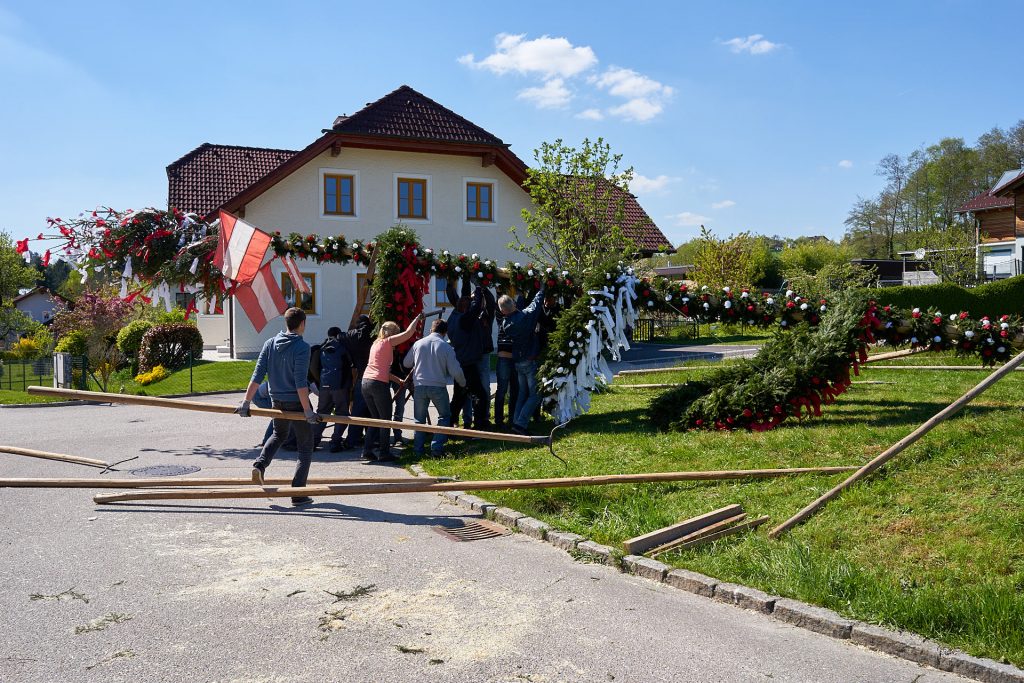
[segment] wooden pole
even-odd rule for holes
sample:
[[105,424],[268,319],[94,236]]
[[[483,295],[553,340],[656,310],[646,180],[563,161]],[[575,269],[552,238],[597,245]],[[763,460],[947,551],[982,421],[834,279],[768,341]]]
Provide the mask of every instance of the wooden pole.
[[875,362],[913,355],[917,353],[925,352],[921,349],[910,348],[897,351],[879,354],[873,356],[869,356],[867,360],[860,364],[863,365]]
[[[714,366],[675,366],[658,368],[621,370],[613,376],[616,377],[632,375],[663,373],[685,371],[694,371],[715,369]],[[897,351],[880,354],[870,357],[862,365],[879,361],[903,357],[922,352],[925,352],[918,349],[905,349]]]
[[[233,414],[235,407],[227,405],[158,397],[141,396],[30,386],[26,392],[32,395],[59,396],[97,401],[225,414]],[[320,415],[324,422],[390,429],[399,429],[442,434],[467,438],[479,438],[533,445],[548,445],[550,438],[546,436],[533,436],[472,430],[450,427],[366,418]],[[306,420],[303,413],[251,407],[250,415],[293,420]]]
[[567,487],[656,482],[725,480],[749,478],[768,478],[809,473],[832,474],[853,471],[855,466],[833,467],[687,472],[674,472],[607,475],[524,480],[468,481],[429,483],[412,480],[407,483],[377,484],[346,484],[300,487],[260,487],[197,491],[160,491],[133,493],[98,494],[93,500],[99,504],[126,501],[181,499],[187,500],[280,497],[330,496],[477,490],[495,490]]
[[626,551],[631,554],[641,554],[651,549],[665,544],[727,518],[734,516],[743,512],[741,505],[732,504],[724,507],[674,524],[624,541],[623,546]]
[[755,519],[743,522],[731,527],[726,528],[716,532],[701,536],[676,547],[677,550],[682,550],[705,544],[743,531],[753,529],[761,525],[769,520],[769,516],[766,515]]
[[898,442],[863,466],[841,483],[815,500],[769,533],[769,537],[776,538],[789,529],[807,519],[846,489],[881,467],[889,460],[914,443],[934,428],[955,414],[994,384],[1007,375],[1024,362],[1024,351],[1009,361],[1001,368],[984,379],[977,385]]
[[78,464],[106,469],[112,467],[112,464],[101,460],[93,459],[70,455],[42,451],[11,446],[0,446],[0,452],[24,456],[53,460]]
[[[876,366],[872,366],[870,370],[912,370],[935,371],[977,371],[992,372],[997,369],[993,367],[973,366],[911,366],[889,366],[880,365]],[[1016,368],[1015,371],[1024,371],[1024,368]]]
[[[0,488],[161,488],[231,486],[238,485],[250,486],[254,484],[250,477],[210,477],[202,478],[156,477],[150,478],[113,479],[79,478],[0,478]],[[411,481],[409,477],[374,478],[309,477],[308,484],[328,484],[399,483]],[[267,477],[265,483],[271,485],[289,485],[292,479]],[[413,481],[432,483],[453,480],[450,478],[439,478],[419,477]]]
[[[681,386],[685,383],[650,383],[648,384],[623,384],[613,385],[613,388],[620,389],[657,389],[672,388]],[[892,382],[888,382],[873,380],[855,381],[851,382],[852,385],[867,385],[892,384]]]
[[741,513],[692,532],[680,538],[657,547],[647,553],[650,557],[655,558],[672,550],[678,549],[682,546],[696,540],[730,527],[734,524],[744,521],[747,517],[747,513]]

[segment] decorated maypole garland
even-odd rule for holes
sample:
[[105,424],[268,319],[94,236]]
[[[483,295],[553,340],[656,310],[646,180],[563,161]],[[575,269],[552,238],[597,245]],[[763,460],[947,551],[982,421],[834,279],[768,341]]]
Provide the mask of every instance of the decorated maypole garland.
[[[541,288],[564,304],[538,377],[546,406],[561,423],[588,411],[592,392],[612,380],[608,363],[629,348],[628,333],[641,313],[671,314],[702,322],[738,323],[790,332],[776,335],[755,358],[719,369],[704,382],[690,382],[655,399],[650,412],[653,422],[663,429],[772,429],[788,419],[817,414],[846,390],[870,344],[906,345],[935,351],[954,349],[958,354],[978,357],[985,366],[1008,360],[1012,349],[1024,348],[1024,327],[1019,317],[971,318],[968,312],[941,312],[935,309],[906,311],[876,305],[865,296],[848,295],[833,305],[824,300],[810,300],[791,290],[777,296],[742,288],[725,287],[718,289],[659,278],[639,277],[628,263],[612,260],[585,273],[574,273],[548,265],[509,263],[503,267],[477,254],[439,252],[421,245],[415,231],[398,225],[369,242],[329,236],[271,233],[269,243],[275,258],[364,265],[377,259],[370,308],[375,321],[393,320],[404,326],[420,312],[432,278],[461,279],[508,294],[523,293],[529,298]],[[193,292],[212,303],[232,291],[214,262],[219,227],[177,210],[116,211],[105,207],[73,220],[49,219],[47,224],[58,232],[34,238],[61,240],[60,252],[86,279],[93,273],[112,272],[121,276],[122,297],[172,305],[174,291]],[[17,241],[17,252],[28,255],[30,238]]]

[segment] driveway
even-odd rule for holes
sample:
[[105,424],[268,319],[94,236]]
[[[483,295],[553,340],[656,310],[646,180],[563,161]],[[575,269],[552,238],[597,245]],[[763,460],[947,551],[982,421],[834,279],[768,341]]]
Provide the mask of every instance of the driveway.
[[[931,682],[964,680],[786,625],[767,617],[622,574],[602,566],[576,562],[560,550],[518,534],[458,543],[434,530],[476,517],[432,494],[332,498],[296,512],[264,500],[100,506],[91,503],[92,490],[0,489],[2,524],[0,680],[6,683],[66,681],[240,681],[265,682],[384,681],[882,681]],[[114,460],[139,455],[127,468],[161,465],[197,466],[205,476],[247,476],[264,420],[126,406],[0,409],[0,440],[7,444]],[[0,476],[94,477],[97,469],[0,454]],[[398,468],[358,463],[353,452],[331,455],[317,451],[313,474],[348,476],[403,474]],[[287,477],[293,461],[284,454],[269,473]],[[234,404],[234,396],[210,399]]]

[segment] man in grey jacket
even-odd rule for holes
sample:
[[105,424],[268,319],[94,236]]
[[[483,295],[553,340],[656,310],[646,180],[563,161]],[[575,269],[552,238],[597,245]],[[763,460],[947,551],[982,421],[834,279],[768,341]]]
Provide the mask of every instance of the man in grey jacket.
[[[297,441],[298,460],[292,482],[293,487],[305,487],[312,457],[314,432],[320,420],[309,401],[308,374],[311,347],[303,340],[306,316],[302,309],[291,307],[284,314],[286,330],[266,341],[259,355],[245,398],[235,410],[241,417],[250,417],[250,404],[266,375],[268,381],[272,407],[284,411],[305,413],[306,421],[300,421],[275,418],[273,422],[273,433],[263,446],[260,455],[253,465],[253,482],[263,484],[265,470],[269,466],[291,427]],[[301,507],[314,503],[311,497],[292,497],[293,507]]]
[[[449,379],[453,379],[460,386],[466,386],[466,379],[453,348],[444,338],[448,328],[447,322],[439,319],[433,322],[430,334],[415,343],[406,355],[403,362],[404,366],[413,369],[412,376],[414,391],[414,419],[417,424],[426,424],[429,406],[431,402],[438,411],[438,426],[451,426],[451,407],[447,386]],[[447,436],[440,434],[434,434],[431,446],[431,454],[435,456],[442,455]],[[418,456],[423,456],[427,433],[417,430],[414,441],[414,453]]]

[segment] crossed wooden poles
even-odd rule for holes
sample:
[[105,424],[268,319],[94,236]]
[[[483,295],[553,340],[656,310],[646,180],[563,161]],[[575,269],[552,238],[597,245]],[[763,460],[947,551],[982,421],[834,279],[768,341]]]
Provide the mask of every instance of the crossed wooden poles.
[[[477,481],[406,480],[310,480],[312,487],[268,486],[182,491],[180,487],[243,483],[244,480],[222,478],[162,480],[156,486],[179,488],[174,490],[98,494],[93,499],[98,503],[177,499],[214,499],[313,496],[332,496],[465,490],[491,490],[602,485],[627,483],[767,478],[811,473],[828,474],[851,472],[850,476],[771,531],[768,536],[775,538],[810,517],[845,490],[869,475],[963,408],[997,382],[1024,364],[1023,351],[894,445],[861,467],[832,467],[631,474],[522,480]],[[232,413],[234,409],[230,406],[172,399],[34,387],[28,387],[29,394],[56,396],[217,413]],[[419,431],[549,446],[553,437],[537,437],[466,430],[450,427],[401,423],[365,418],[323,416],[325,421],[374,427],[392,428],[396,426]],[[113,480],[0,480],[0,486],[42,486],[101,487],[96,482]],[[50,453],[0,446],[0,451],[79,463],[108,469],[113,465],[102,461]],[[302,413],[253,408],[251,414],[297,420],[306,419]],[[286,480],[270,480],[271,484],[286,483]]]

